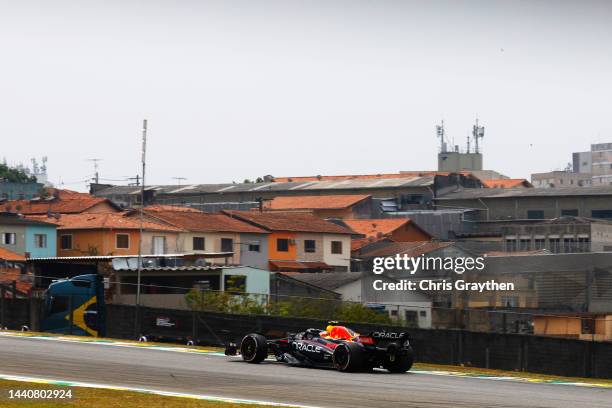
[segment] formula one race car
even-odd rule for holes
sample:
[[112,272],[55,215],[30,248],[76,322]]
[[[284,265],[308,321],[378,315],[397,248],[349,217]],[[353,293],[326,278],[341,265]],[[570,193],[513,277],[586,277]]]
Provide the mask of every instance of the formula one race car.
[[[311,329],[302,332],[291,334],[284,338],[270,340],[260,334],[254,333],[247,334],[242,340],[239,349],[243,360],[250,363],[260,363],[270,355],[275,357],[277,361],[284,362],[291,365],[324,368],[334,368],[342,372],[370,371],[374,368],[383,368],[393,373],[402,373],[408,371],[413,363],[413,351],[409,343],[407,333],[399,332],[375,331],[367,335],[361,335],[344,326],[330,325],[325,330]],[[238,351],[237,343],[230,343],[225,350],[225,355],[236,355]]]

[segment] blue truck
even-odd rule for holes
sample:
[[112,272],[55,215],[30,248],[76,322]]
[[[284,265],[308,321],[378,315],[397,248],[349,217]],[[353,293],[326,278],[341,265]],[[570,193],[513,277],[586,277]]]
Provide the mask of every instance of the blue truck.
[[41,330],[47,332],[88,336],[101,337],[106,335],[105,318],[104,285],[101,276],[94,274],[76,276],[72,278],[53,281],[45,292],[44,305],[41,322]]

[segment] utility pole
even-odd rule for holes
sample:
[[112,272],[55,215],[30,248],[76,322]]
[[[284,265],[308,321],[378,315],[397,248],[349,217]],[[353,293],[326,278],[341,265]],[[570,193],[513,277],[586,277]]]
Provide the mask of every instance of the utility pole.
[[181,186],[181,181],[183,180],[187,180],[187,178],[183,177],[172,177],[172,179],[177,180],[177,186]]
[[127,179],[130,181],[134,180],[135,182],[129,185],[141,186],[140,185],[140,176],[138,173],[135,177],[131,177]]
[[145,193],[145,180],[146,158],[146,149],[147,127],[147,119],[143,119],[142,136],[142,172],[141,195],[140,217],[139,238],[137,266],[137,278],[136,301],[136,311],[135,334],[139,335],[140,327],[140,308],[141,286],[142,258],[143,229],[144,219]]
[[94,166],[94,177],[92,180],[97,184],[99,184],[99,169],[98,162],[102,161],[102,159],[98,158],[92,158],[86,160],[89,161],[93,162]]

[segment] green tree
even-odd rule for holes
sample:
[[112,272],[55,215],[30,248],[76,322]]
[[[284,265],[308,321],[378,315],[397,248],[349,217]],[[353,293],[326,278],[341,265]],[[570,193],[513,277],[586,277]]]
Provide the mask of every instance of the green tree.
[[27,174],[22,170],[14,168],[9,167],[6,163],[0,163],[0,179],[4,179],[9,182],[22,183],[35,182],[36,178]]

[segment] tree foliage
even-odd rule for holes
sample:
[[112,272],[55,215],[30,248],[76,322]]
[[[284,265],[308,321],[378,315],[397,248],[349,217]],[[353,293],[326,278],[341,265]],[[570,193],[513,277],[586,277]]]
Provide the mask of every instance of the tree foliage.
[[359,303],[353,302],[344,302],[331,297],[319,299],[293,297],[279,301],[271,302],[266,295],[247,294],[237,291],[229,292],[213,291],[209,290],[203,291],[192,289],[185,297],[186,304],[193,310],[238,314],[251,314],[301,318],[311,318],[323,320],[337,320],[347,322],[391,324],[391,320],[387,314],[378,312]]
[[23,170],[9,167],[6,163],[0,163],[0,180],[5,180],[9,182],[22,183],[35,182],[36,178],[25,173]]

